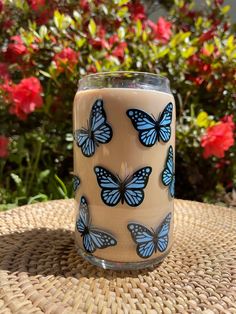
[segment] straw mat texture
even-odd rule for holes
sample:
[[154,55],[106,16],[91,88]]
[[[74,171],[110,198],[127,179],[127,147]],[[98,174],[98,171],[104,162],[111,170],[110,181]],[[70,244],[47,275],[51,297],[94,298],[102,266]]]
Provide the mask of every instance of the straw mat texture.
[[82,260],[76,253],[73,240],[74,218],[74,204],[72,200],[64,200],[39,203],[18,208],[0,214],[0,313],[61,313],[99,313],[104,314],[115,313],[119,314],[128,313],[162,313],[166,314],[175,313],[203,313],[207,314],[222,313],[236,313],[236,211],[195,202],[183,201],[175,201],[175,242],[171,252],[161,265],[153,269],[129,272],[104,271]]

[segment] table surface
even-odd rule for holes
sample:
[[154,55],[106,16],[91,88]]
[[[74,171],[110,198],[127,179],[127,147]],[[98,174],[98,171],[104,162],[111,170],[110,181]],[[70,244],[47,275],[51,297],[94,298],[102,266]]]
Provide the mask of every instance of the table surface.
[[108,313],[154,313],[203,313],[207,314],[220,313],[236,313],[236,210],[194,202],[175,200],[175,239],[173,247],[169,255],[159,267],[140,271],[118,272],[107,270],[103,270],[91,265],[76,254],[73,237],[74,221],[74,200],[59,200],[25,206],[20,207],[0,214],[0,313]]

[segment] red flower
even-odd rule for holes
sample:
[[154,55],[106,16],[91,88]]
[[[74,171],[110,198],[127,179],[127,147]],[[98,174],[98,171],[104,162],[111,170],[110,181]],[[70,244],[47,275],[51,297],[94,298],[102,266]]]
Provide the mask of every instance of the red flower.
[[205,158],[207,158],[211,156],[215,156],[219,158],[223,158],[224,156],[225,151],[227,151],[230,147],[234,145],[234,138],[233,129],[235,125],[232,121],[226,122],[222,122],[222,121],[217,124],[208,128],[207,127],[206,134],[205,133],[201,140],[201,145],[204,149],[203,156]]
[[78,59],[79,53],[68,47],[69,48],[63,48],[63,50],[55,55],[54,58],[54,60],[59,71],[62,72],[67,68],[73,69],[76,64],[78,63]]
[[41,8],[45,6],[45,0],[27,0],[28,3],[30,7],[33,11],[39,11],[43,9]]
[[133,3],[130,3],[127,5],[130,13],[131,15],[131,19],[135,21],[139,19],[140,20],[142,20],[146,18],[146,15],[144,6],[138,1],[137,1]]
[[94,39],[90,39],[89,42],[93,47],[94,49],[101,50],[103,48],[107,49],[109,48],[109,44],[108,43],[105,39],[101,38],[96,38]]
[[94,66],[96,65],[89,65],[87,68],[87,72],[90,73],[96,73],[97,71],[96,67]]
[[150,20],[149,19],[147,23],[149,27],[150,26],[154,33],[154,37],[164,43],[168,42],[170,38],[172,33],[171,31],[172,23],[167,21],[162,17],[161,16],[156,24]]
[[125,52],[125,48],[127,47],[127,43],[126,42],[122,42],[120,43],[113,49],[112,54],[112,55],[117,57],[118,58],[122,60],[124,58]]
[[7,157],[9,153],[8,150],[9,140],[10,139],[4,136],[5,135],[0,135],[0,157],[3,158]]
[[88,12],[89,10],[89,5],[88,0],[80,0],[79,4],[80,8],[82,8],[83,11]]
[[21,119],[24,120],[26,119],[28,114],[32,113],[36,108],[40,108],[42,106],[43,102],[41,94],[42,92],[42,87],[39,80],[35,77],[28,77],[30,78],[23,79],[19,84],[12,86],[12,89],[8,91],[11,93],[12,105],[10,108],[10,113],[14,114]]
[[119,38],[117,34],[115,34],[111,36],[108,40],[108,41],[110,45],[114,45],[115,43],[119,42]]
[[225,123],[228,123],[231,127],[233,131],[235,128],[235,124],[233,120],[233,114],[229,115],[226,115],[222,118],[220,120]]
[[7,64],[3,63],[0,63],[0,79],[7,80],[9,79],[9,75],[8,68]]
[[21,37],[19,35],[15,35],[10,38],[12,42],[13,43],[9,43],[7,49],[5,53],[5,57],[7,61],[11,62],[15,62],[19,61],[21,57],[27,53],[27,49],[23,42]]

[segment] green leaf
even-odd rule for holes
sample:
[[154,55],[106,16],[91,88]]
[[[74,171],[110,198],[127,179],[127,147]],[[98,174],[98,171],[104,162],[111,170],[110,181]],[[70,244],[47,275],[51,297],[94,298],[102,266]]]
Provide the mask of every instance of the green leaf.
[[227,14],[228,12],[231,8],[231,6],[229,5],[227,5],[221,8],[222,15],[223,14]]
[[128,4],[128,2],[131,0],[119,0],[118,3],[119,6],[122,6]]
[[142,33],[142,38],[143,42],[147,42],[146,41],[148,37],[147,32],[144,30]]
[[128,7],[125,6],[123,7],[119,10],[118,11],[117,13],[118,17],[123,18],[124,18],[128,11]]
[[22,183],[22,179],[16,174],[12,173],[10,175],[13,180],[18,187],[20,187]]
[[48,31],[46,26],[44,25],[42,25],[39,30],[39,34],[41,38],[43,38],[47,35],[47,31]]
[[50,172],[50,170],[48,169],[45,170],[40,172],[39,176],[38,177],[38,182],[39,184],[49,176]]
[[186,49],[185,48],[181,50],[181,53],[182,57],[186,59],[193,55],[197,50],[197,48],[195,47],[190,47]]
[[125,28],[123,27],[119,27],[118,31],[118,35],[119,39],[124,39],[125,35]]
[[42,70],[39,70],[39,74],[40,73],[44,76],[49,78],[53,77],[47,72]]
[[82,16],[81,18],[81,14],[77,11],[73,11],[73,15],[74,19],[78,22],[81,22]]
[[142,24],[140,20],[137,20],[136,25],[136,33],[137,37],[140,37],[142,33]]
[[95,21],[91,18],[89,22],[88,28],[90,33],[92,37],[94,37],[96,33],[96,25]]
[[55,10],[54,13],[54,22],[57,28],[60,29],[62,28],[62,17],[61,13],[57,10]]
[[39,194],[29,198],[29,199],[27,203],[27,204],[31,204],[41,201],[46,201],[48,200],[48,196],[46,194],[40,193]]
[[68,192],[66,187],[63,181],[56,175],[54,175],[54,176],[56,180],[59,184],[58,189],[59,192],[64,198],[68,198]]
[[75,40],[75,42],[78,48],[81,48],[86,42],[86,38],[81,37],[77,37],[76,35]]

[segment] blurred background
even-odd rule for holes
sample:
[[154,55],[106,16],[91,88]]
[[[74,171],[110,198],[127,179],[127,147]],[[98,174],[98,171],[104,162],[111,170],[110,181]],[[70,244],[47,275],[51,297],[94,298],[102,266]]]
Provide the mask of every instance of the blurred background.
[[226,206],[236,206],[236,150],[235,146],[236,72],[236,48],[235,35],[236,5],[235,1],[211,0],[194,1],[176,0],[163,1],[99,0],[62,1],[50,0],[0,0],[0,205],[0,211],[20,205],[60,198],[69,198],[73,196],[72,175],[72,145],[73,141],[72,128],[72,105],[77,86],[78,79],[89,73],[104,71],[131,70],[151,72],[167,76],[170,80],[177,107],[176,170],[176,197],[181,198],[222,204]]

